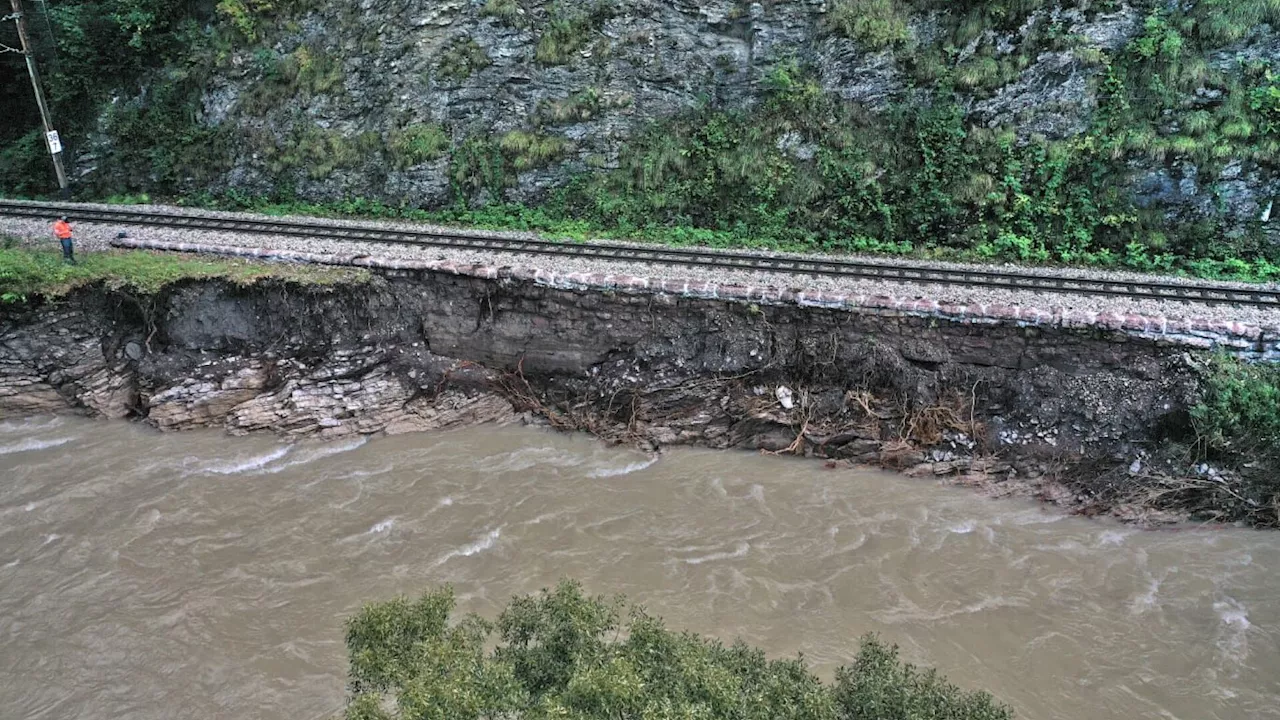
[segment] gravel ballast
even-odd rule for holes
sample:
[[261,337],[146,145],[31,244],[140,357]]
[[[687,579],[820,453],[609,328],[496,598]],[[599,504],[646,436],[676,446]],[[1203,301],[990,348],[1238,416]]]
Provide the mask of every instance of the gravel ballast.
[[[656,280],[692,279],[724,285],[763,286],[782,289],[929,299],[940,303],[1006,305],[1075,312],[1130,314],[1241,323],[1270,328],[1280,327],[1280,311],[1249,307],[1036,291],[1008,290],[958,285],[802,275],[722,268],[688,267],[597,259],[358,242],[319,238],[277,237],[254,233],[238,233],[80,222],[73,217],[78,253],[105,250],[121,231],[138,240],[253,247],[313,253],[378,256],[406,260],[442,260],[457,263],[505,267],[518,266],[560,273],[604,273],[647,277]],[[335,226],[448,232],[457,235],[497,236],[524,239],[541,238],[535,233],[491,232],[404,222],[380,222],[272,216],[179,209],[163,206],[128,206],[144,211],[175,212],[221,218],[296,220]],[[47,221],[0,216],[0,235],[14,236],[28,244],[57,248]],[[1197,281],[1129,273],[1062,268],[1035,268],[1036,274],[1113,281],[1156,281],[1195,285]],[[998,270],[998,266],[912,261],[913,265],[928,268]],[[860,262],[903,264],[901,258],[855,257]],[[121,210],[123,206],[83,205],[87,208]],[[1213,283],[1247,288],[1259,286],[1240,283]],[[855,259],[851,256],[807,255],[799,256]],[[751,252],[786,257],[786,253]]]

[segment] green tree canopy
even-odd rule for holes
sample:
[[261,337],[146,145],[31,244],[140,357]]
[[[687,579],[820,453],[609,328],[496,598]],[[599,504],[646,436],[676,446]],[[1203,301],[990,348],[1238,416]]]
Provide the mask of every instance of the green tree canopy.
[[494,624],[473,615],[454,621],[455,600],[450,589],[431,592],[416,601],[400,598],[367,606],[347,622],[351,696],[346,711],[346,720],[541,720],[555,718],[582,720],[1009,720],[1013,713],[984,692],[964,692],[933,671],[921,671],[899,660],[897,648],[865,636],[854,664],[839,670],[833,684],[822,683],[801,659],[768,660],[763,652],[741,643],[730,646],[693,634],[670,631],[661,620],[621,600],[587,596],[579,584],[567,581],[538,595],[515,598]]

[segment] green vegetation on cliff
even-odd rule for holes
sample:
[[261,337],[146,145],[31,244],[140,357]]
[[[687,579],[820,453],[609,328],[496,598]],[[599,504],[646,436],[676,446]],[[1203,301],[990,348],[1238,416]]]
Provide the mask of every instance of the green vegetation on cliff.
[[[601,90],[608,72],[532,104],[519,117],[468,119],[426,119],[401,109],[371,124],[321,118],[362,90],[354,83],[385,40],[367,30],[358,11],[320,0],[223,0],[211,6],[143,0],[75,0],[50,5],[44,40],[55,112],[67,125],[72,150],[95,129],[110,141],[93,161],[113,192],[140,192],[233,205],[262,200],[298,205],[357,192],[406,213],[426,208],[458,219],[519,226],[535,218],[542,226],[684,242],[918,254],[1037,263],[1085,264],[1263,280],[1280,279],[1280,241],[1269,220],[1280,148],[1280,68],[1265,34],[1280,23],[1280,0],[1201,0],[1183,4],[1021,0],[834,0],[815,24],[814,43],[845,39],[839,57],[887,52],[902,84],[875,107],[843,99],[809,49],[772,49],[769,62],[750,66],[750,103],[718,101],[711,90],[724,79],[707,78],[708,97],[678,113],[655,116],[607,152],[591,146],[594,121],[635,114],[629,93]],[[602,0],[539,2],[492,0],[454,19],[456,30],[436,40],[415,93],[449,93],[502,56],[476,41],[477,24],[504,28],[498,35],[524,63],[511,70],[526,84],[565,76],[575,64],[611,62],[612,55],[655,39],[637,31],[618,38],[603,28],[626,17],[626,5]],[[48,190],[46,159],[17,63],[0,63],[0,97],[12,98],[25,114],[0,133],[0,192],[37,193]],[[1062,113],[1046,121],[1030,107],[996,121],[975,113],[976,105],[1021,94]],[[211,96],[240,76],[251,78],[228,109],[255,122],[210,122]],[[414,195],[405,182],[383,184],[389,172],[431,174],[450,189],[429,198]],[[311,11],[340,24],[341,42],[303,30]],[[1078,29],[1107,12],[1114,27],[1091,39]],[[248,191],[227,180],[248,168],[262,177]],[[749,7],[730,10],[725,23],[746,23]],[[725,77],[741,70],[730,56],[720,56]],[[643,71],[662,74],[662,59],[655,55]],[[1046,95],[1032,85],[1057,82],[1062,90]],[[524,206],[506,204],[518,192]]]
[[741,644],[729,647],[693,634],[672,632],[658,619],[616,600],[586,596],[579,585],[565,581],[553,590],[514,599],[494,624],[474,616],[453,620],[454,598],[448,588],[413,600],[402,598],[367,606],[347,623],[351,697],[346,708],[346,720],[478,720],[489,718],[620,720],[648,718],[720,720],[1008,720],[1013,714],[984,693],[963,692],[932,671],[921,671],[900,661],[896,649],[868,636],[852,665],[838,670],[833,684],[825,685],[807,669],[802,660],[769,661],[762,652]]
[[1197,486],[1183,490],[1208,496],[1208,503],[1225,519],[1246,521],[1253,525],[1267,527],[1280,527],[1280,366],[1267,363],[1245,363],[1230,357],[1217,357],[1205,370],[1200,401],[1191,409],[1191,419],[1197,441],[1198,459],[1226,463],[1239,478],[1237,483],[1210,476]]

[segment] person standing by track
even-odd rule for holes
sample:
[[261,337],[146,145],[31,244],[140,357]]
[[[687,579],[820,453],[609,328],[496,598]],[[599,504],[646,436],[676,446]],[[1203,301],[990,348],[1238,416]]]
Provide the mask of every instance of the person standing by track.
[[56,239],[60,241],[63,252],[63,262],[75,266],[74,251],[73,230],[70,224],[67,216],[61,216],[53,225],[53,233]]

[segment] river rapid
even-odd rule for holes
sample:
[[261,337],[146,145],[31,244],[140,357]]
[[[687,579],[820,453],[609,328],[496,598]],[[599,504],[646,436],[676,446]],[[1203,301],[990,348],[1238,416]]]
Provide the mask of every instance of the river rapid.
[[0,714],[17,719],[320,719],[341,708],[346,687],[342,620],[362,603],[453,583],[463,609],[493,616],[513,594],[533,592],[566,576],[582,579],[592,593],[624,593],[679,628],[750,642],[779,657],[801,652],[824,677],[854,656],[859,636],[871,630],[901,645],[907,659],[936,666],[959,685],[990,690],[1028,719],[1280,718],[1280,533],[1234,530],[1149,531],[1067,516],[1029,502],[988,499],[968,491],[881,473],[826,469],[818,463],[735,452],[676,450],[656,459],[574,436],[521,428],[477,428],[460,432],[318,443],[203,432],[165,436],[134,424],[37,417],[0,423]]

